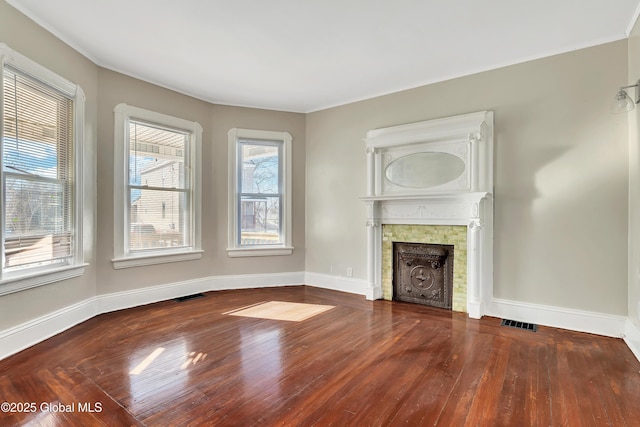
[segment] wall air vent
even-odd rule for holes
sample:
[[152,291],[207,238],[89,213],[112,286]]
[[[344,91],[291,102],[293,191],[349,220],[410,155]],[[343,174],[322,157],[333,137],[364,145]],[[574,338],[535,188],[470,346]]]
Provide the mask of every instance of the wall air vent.
[[501,326],[506,326],[519,329],[527,330],[535,332],[537,332],[537,325],[535,324],[524,322],[516,321],[514,320],[502,319],[501,324]]
[[196,293],[198,294],[194,294],[181,297],[175,298],[175,301],[179,302],[183,302],[189,300],[201,297],[205,297],[203,293]]

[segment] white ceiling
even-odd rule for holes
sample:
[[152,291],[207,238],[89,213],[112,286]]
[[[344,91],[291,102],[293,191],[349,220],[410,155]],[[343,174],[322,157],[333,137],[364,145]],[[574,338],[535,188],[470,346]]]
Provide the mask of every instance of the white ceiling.
[[301,112],[309,112],[490,69],[625,38],[635,21],[640,0],[252,0],[5,0],[99,65],[214,103]]

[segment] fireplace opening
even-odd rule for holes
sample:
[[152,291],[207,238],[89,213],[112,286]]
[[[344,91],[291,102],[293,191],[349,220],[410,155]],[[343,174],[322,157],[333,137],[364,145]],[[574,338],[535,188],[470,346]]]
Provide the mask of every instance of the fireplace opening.
[[393,242],[393,300],[421,304],[451,310],[452,305],[454,245],[450,245],[419,243]]

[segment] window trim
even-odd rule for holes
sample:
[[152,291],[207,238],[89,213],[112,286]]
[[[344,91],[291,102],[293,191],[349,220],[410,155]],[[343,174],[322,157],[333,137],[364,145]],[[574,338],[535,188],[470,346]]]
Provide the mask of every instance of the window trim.
[[[201,165],[202,127],[199,123],[120,103],[114,109],[114,257],[111,261],[116,269],[200,259],[204,251],[201,248],[201,188],[202,174]],[[153,250],[143,253],[128,253],[125,247],[125,227],[129,204],[126,191],[129,156],[127,137],[127,125],[130,119],[134,119],[188,132],[192,135],[189,142],[191,146],[188,151],[191,171],[190,178],[190,186],[192,197],[192,210],[191,214],[192,228],[192,243],[190,247],[173,249],[167,248]]]
[[[60,281],[83,275],[85,268],[88,264],[84,262],[83,219],[84,171],[83,166],[85,154],[83,148],[85,116],[85,94],[80,86],[69,81],[43,66],[8,47],[6,44],[0,43],[0,81],[3,81],[5,64],[53,88],[73,100],[73,138],[72,145],[74,160],[74,181],[73,190],[74,194],[72,202],[73,216],[74,253],[66,265],[47,266],[39,268],[31,268],[20,271],[5,273],[0,270],[0,296],[19,291]],[[0,89],[0,140],[4,132],[2,121],[4,105],[4,91]],[[4,229],[0,225],[0,257],[4,258]],[[0,209],[0,224],[4,224],[5,216],[4,209]],[[0,200],[4,200],[4,189],[0,184]],[[0,156],[0,171],[4,170],[3,165],[3,160]]]
[[[228,190],[228,242],[227,253],[229,257],[269,256],[292,255],[294,248],[292,244],[292,164],[291,157],[292,136],[287,132],[268,131],[233,128],[228,133],[228,156],[229,161]],[[282,141],[282,156],[281,163],[283,192],[281,209],[282,227],[282,243],[275,245],[246,246],[238,244],[239,229],[238,208],[239,187],[238,162],[238,143],[239,139],[248,139],[272,141]]]

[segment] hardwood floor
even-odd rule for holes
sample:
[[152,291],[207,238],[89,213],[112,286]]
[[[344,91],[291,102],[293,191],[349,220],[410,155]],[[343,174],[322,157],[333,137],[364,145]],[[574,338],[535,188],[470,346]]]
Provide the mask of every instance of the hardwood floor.
[[[0,362],[0,402],[9,402],[15,412],[0,412],[0,425],[87,426],[166,425],[266,426],[427,426],[640,426],[640,364],[622,340],[541,327],[535,333],[500,326],[498,318],[468,319],[465,315],[412,304],[382,301],[368,302],[363,297],[306,287],[210,292],[203,297],[182,302],[168,301],[99,316]],[[302,321],[276,320],[238,315],[243,307],[255,317],[259,304],[272,301],[299,303],[265,305],[265,312],[289,310],[287,315]],[[300,304],[333,305],[330,309],[306,308]]]

